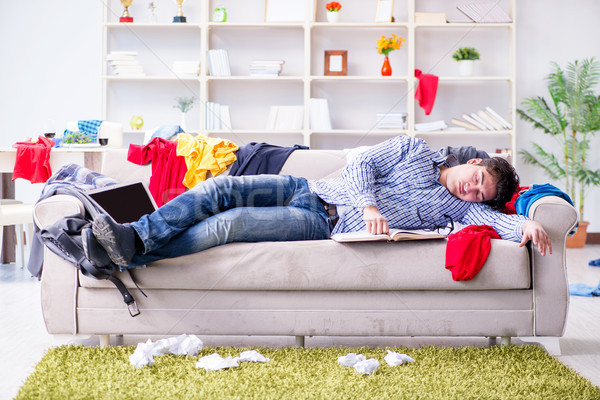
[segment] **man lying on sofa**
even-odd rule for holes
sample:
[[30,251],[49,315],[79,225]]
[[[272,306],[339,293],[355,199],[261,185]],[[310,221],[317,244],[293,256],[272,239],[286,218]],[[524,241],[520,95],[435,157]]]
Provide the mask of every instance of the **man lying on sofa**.
[[[518,177],[512,166],[501,158],[475,159],[458,166],[453,156],[444,157],[427,146],[423,140],[400,135],[372,147],[350,161],[339,178],[313,181],[285,175],[226,176],[213,178],[201,183],[162,206],[155,212],[129,224],[119,224],[104,213],[94,220],[92,229],[83,231],[84,249],[89,259],[98,265],[107,265],[108,258],[121,267],[135,267],[161,259],[182,256],[231,242],[287,241],[326,239],[333,233],[366,230],[372,234],[388,232],[388,228],[413,229],[435,229],[456,221],[466,225],[491,225],[503,239],[519,242],[521,247],[531,239],[541,254],[551,253],[551,243],[542,225],[523,216],[503,214],[499,211],[518,188]],[[337,205],[340,216],[326,212],[330,205]]]

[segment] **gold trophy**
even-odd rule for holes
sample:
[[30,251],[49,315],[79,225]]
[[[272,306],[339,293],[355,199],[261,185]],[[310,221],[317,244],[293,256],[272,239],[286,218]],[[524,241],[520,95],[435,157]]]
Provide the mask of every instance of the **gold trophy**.
[[178,5],[178,9],[177,13],[175,17],[173,17],[173,23],[183,23],[187,22],[186,19],[187,18],[183,15],[182,6],[184,0],[174,0],[176,1]]
[[133,21],[133,17],[131,17],[129,13],[128,8],[132,3],[133,0],[120,0],[125,9],[124,10],[123,14],[120,18],[119,21],[122,23],[132,23]]

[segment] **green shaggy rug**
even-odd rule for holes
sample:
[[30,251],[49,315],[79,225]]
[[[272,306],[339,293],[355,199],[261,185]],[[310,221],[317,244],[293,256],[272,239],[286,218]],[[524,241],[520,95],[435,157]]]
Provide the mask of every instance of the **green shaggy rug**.
[[[205,347],[198,356],[177,356],[170,354],[154,357],[154,365],[136,369],[128,360],[136,347],[117,346],[104,348],[76,346],[63,346],[49,349],[19,392],[17,399],[277,399],[542,399],[600,399],[600,389],[536,346],[528,346],[442,348],[431,346],[414,349],[400,347],[389,350],[408,354],[415,362],[392,367],[385,362],[386,348],[289,348],[275,349],[263,347],[254,349],[271,360],[266,363],[245,362],[234,368],[210,372],[195,366],[199,358],[217,352],[223,357],[230,356],[235,357],[248,348]],[[354,368],[341,366],[336,359],[349,353],[355,353],[379,360],[380,367],[370,375],[357,373]]]

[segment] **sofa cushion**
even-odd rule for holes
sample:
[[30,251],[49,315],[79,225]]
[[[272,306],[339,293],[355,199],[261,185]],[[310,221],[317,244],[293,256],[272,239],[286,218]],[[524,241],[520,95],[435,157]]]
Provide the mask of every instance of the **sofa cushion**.
[[[147,267],[133,270],[134,277],[141,288],[162,289],[249,290],[477,290],[500,289],[525,289],[530,287],[529,254],[527,249],[513,242],[501,240],[492,240],[492,247],[487,261],[476,277],[469,281],[452,281],[451,272],[445,269],[445,256],[446,240],[434,240],[388,243],[383,242],[355,243],[338,243],[331,240],[312,241],[245,243],[234,243],[209,249],[196,254],[154,262]],[[112,287],[111,283],[80,276],[81,285],[87,287]],[[128,287],[134,287],[127,273],[119,274]]]

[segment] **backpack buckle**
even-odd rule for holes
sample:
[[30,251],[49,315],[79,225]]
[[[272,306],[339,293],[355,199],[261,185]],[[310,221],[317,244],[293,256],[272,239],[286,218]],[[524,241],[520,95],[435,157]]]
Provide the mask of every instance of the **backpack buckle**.
[[127,307],[131,317],[134,317],[140,314],[140,311],[135,301],[131,301],[133,302],[127,303]]

